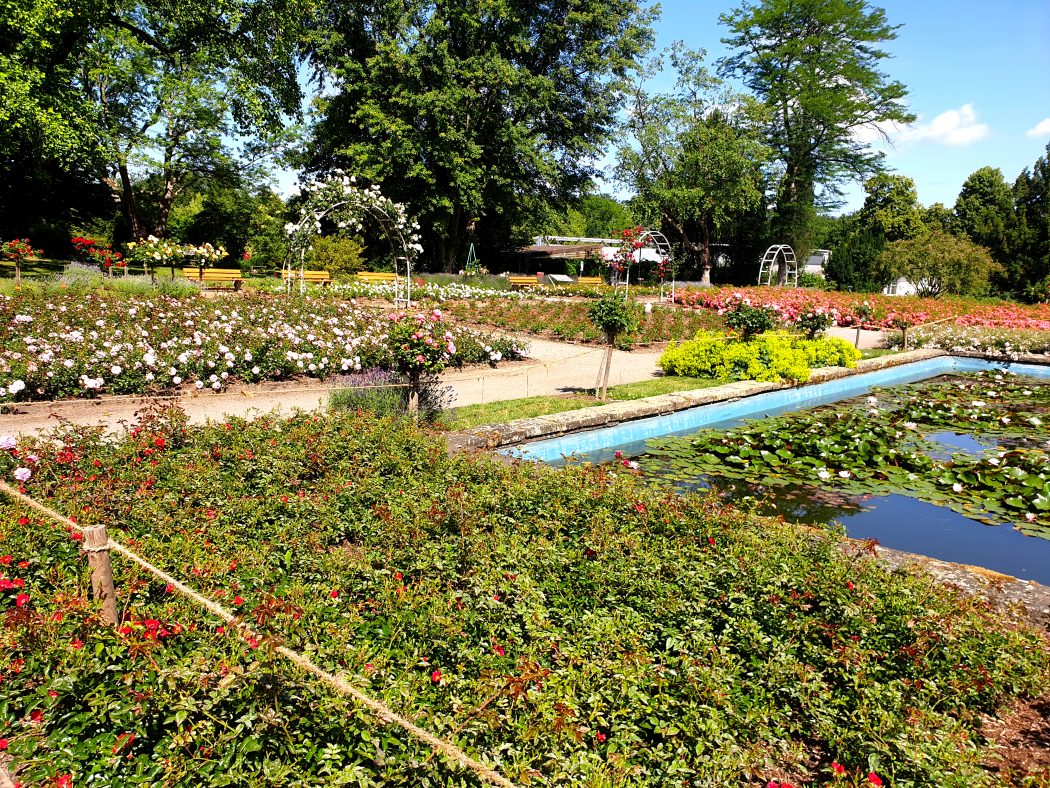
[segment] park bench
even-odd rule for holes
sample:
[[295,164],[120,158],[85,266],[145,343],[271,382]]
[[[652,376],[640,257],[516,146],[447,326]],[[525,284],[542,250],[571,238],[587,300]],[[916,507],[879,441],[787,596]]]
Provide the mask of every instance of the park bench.
[[377,272],[361,271],[356,274],[357,280],[371,284],[395,284],[399,276],[393,272]]
[[333,281],[330,273],[326,271],[312,270],[292,270],[282,270],[282,276],[284,279],[301,280],[308,283],[314,283],[324,285],[328,285]]
[[540,282],[536,276],[518,276],[510,275],[508,279],[511,289],[514,289],[540,286]]
[[591,277],[581,276],[576,279],[576,284],[580,286],[601,286],[605,284],[601,277]]
[[234,291],[239,291],[244,280],[244,276],[239,269],[200,268],[196,267],[187,267],[182,269],[182,275],[189,280],[199,282],[205,285],[231,283]]

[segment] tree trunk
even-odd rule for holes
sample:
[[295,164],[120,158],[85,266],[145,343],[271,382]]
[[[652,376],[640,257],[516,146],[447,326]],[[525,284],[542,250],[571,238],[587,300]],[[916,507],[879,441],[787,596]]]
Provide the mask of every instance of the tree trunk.
[[122,159],[118,164],[118,171],[120,179],[120,201],[123,212],[128,223],[129,232],[133,241],[138,241],[144,238],[145,236],[138,213],[137,201],[134,196],[132,184],[126,160]]
[[600,398],[602,402],[607,400],[608,383],[614,347],[615,335],[611,334],[607,334],[607,344],[603,378],[602,382]]

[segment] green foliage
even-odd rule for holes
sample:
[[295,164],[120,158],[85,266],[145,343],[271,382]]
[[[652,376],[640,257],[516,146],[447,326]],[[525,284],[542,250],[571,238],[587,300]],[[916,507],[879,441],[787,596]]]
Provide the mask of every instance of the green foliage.
[[923,219],[923,212],[917,201],[917,194],[914,182],[910,177],[881,173],[865,182],[866,200],[856,216],[861,226],[891,241],[913,238],[923,233],[926,229]]
[[779,316],[777,311],[767,306],[753,306],[747,300],[739,299],[726,311],[725,322],[727,327],[740,332],[745,341],[772,329],[779,324]]
[[1016,290],[1021,290],[1050,276],[1050,143],[1045,152],[1038,158],[1031,169],[1025,168],[1013,184],[1014,222],[1010,235],[1010,246],[1007,264],[1010,286]]
[[959,230],[973,242],[986,248],[999,263],[1006,262],[1008,229],[1013,223],[1013,195],[999,168],[982,167],[970,175],[963,183],[954,210]]
[[348,276],[362,270],[362,260],[365,247],[359,238],[336,235],[320,236],[312,240],[312,248],[306,254],[306,268],[313,270],[325,270],[336,276]]
[[422,373],[437,373],[444,369],[456,352],[453,337],[443,322],[440,310],[435,310],[429,314],[396,312],[389,314],[390,323],[386,339],[396,371],[416,381]]
[[678,76],[673,94],[649,94],[643,84],[662,68],[662,57],[649,64],[634,89],[628,123],[633,140],[618,149],[617,178],[635,193],[635,202],[643,212],[657,216],[687,253],[697,261],[703,283],[708,284],[714,260],[710,246],[722,229],[761,203],[763,191],[762,168],[770,155],[758,131],[763,114],[750,98],[730,92],[702,66],[703,52],[688,50],[681,41],[671,50],[670,61]]
[[[398,374],[380,368],[346,376],[340,382],[343,387],[335,390],[329,395],[329,408],[334,411],[367,412],[379,418],[394,417],[407,417],[409,413],[409,380]],[[442,384],[436,374],[422,375],[418,385],[419,400],[418,409],[418,420],[428,424],[436,424],[446,418],[448,405],[454,395],[451,387]]]
[[[674,477],[683,480],[710,473],[780,485],[792,483],[840,488],[855,494],[903,494],[944,506],[993,524],[1014,523],[1028,535],[1050,539],[1050,478],[1045,465],[1050,409],[1050,386],[997,372],[876,393],[863,404],[847,403],[816,412],[802,412],[756,422],[728,431],[706,431],[695,437],[663,439],[655,443],[653,470],[674,456]],[[925,438],[926,434],[946,430],[999,438],[1004,448],[981,456],[965,455],[937,458],[938,449]]]
[[814,339],[825,331],[835,322],[835,318],[829,311],[810,305],[799,312],[795,320],[795,327],[805,333],[808,339]]
[[943,293],[976,296],[988,293],[991,275],[1002,271],[1002,267],[993,259],[986,249],[968,240],[938,231],[934,231],[914,239],[892,242],[886,246],[879,258],[879,263],[899,277],[903,277],[916,286],[919,297],[936,297]]
[[660,357],[659,366],[667,374],[696,377],[712,377],[722,380],[807,381],[812,367],[835,366],[854,367],[861,354],[851,344],[839,338],[804,339],[798,336],[781,332],[768,332],[748,341],[729,340],[723,336],[700,333],[693,339],[679,344],[672,342]]
[[[860,784],[874,761],[887,785],[982,784],[980,716],[1046,685],[1047,653],[1039,633],[1003,624],[1002,615],[911,573],[891,572],[863,556],[843,554],[835,539],[734,512],[703,498],[650,489],[619,467],[553,469],[448,453],[445,444],[401,423],[345,413],[187,425],[184,414],[147,414],[120,437],[77,426],[19,448],[40,458],[26,487],[35,498],[85,524],[107,523],[111,534],[259,631],[258,640],[213,617],[130,562],[114,557],[122,629],[104,627],[87,595],[86,563],[68,531],[5,501],[0,512],[5,575],[23,580],[28,601],[18,607],[14,591],[0,591],[6,672],[0,687],[0,717],[20,782],[53,785],[61,775],[110,785],[478,785],[475,780],[421,743],[308,677],[273,650],[279,644],[301,653],[522,785],[542,774],[567,785],[663,786],[673,782],[735,786],[746,773],[761,783],[790,774],[818,783],[835,760]],[[5,450],[0,469],[8,479],[15,459]]]
[[893,274],[885,268],[879,259],[886,240],[879,234],[864,228],[854,220],[847,220],[834,229],[827,244],[833,254],[825,267],[825,274],[839,289],[857,292],[878,292],[889,283]]
[[[835,193],[836,185],[844,179],[871,174],[879,169],[883,156],[857,137],[856,132],[884,121],[911,122],[915,117],[904,108],[905,85],[889,79],[878,67],[886,55],[881,45],[896,38],[896,28],[888,23],[883,9],[869,6],[865,0],[757,0],[719,17],[730,33],[722,42],[735,51],[720,62],[721,73],[738,76],[770,109],[767,133],[783,171],[777,188],[776,227],[778,242],[790,243],[800,254],[811,248],[816,188],[820,184]],[[849,91],[826,75],[833,74],[850,85]]]
[[592,323],[605,337],[609,344],[614,344],[617,338],[630,334],[635,331],[639,323],[638,306],[633,302],[627,300],[624,295],[615,290],[610,290],[591,302],[587,311],[588,317]]
[[309,155],[309,167],[322,171],[336,164],[370,179],[419,217],[429,266],[452,272],[461,267],[474,218],[478,218],[472,240],[483,248],[505,248],[526,210],[536,198],[568,200],[590,183],[591,162],[611,136],[621,95],[619,84],[651,42],[650,15],[633,0],[576,0],[568,5],[522,0],[507,4],[458,0],[437,4],[424,0],[380,0],[374,3],[334,7],[328,19],[333,23],[317,35],[315,66],[334,75],[340,92],[324,101]]
[[805,271],[799,271],[797,283],[799,288],[824,290],[833,289],[833,285],[828,279],[823,276]]

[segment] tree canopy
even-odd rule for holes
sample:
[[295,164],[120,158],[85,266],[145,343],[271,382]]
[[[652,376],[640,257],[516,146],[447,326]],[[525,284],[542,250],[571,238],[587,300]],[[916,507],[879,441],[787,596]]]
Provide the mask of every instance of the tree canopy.
[[[756,128],[762,114],[749,98],[728,92],[702,65],[703,53],[690,50],[678,43],[669,58],[678,75],[675,93],[649,94],[641,81],[633,90],[627,126],[632,140],[619,148],[617,177],[635,192],[637,205],[655,216],[699,266],[702,282],[709,285],[713,260],[712,243],[723,225],[761,203],[764,183],[762,169],[768,154]],[[656,60],[645,74],[655,73],[661,62]]]
[[819,187],[825,196],[835,197],[842,180],[866,177],[880,170],[882,154],[873,150],[861,132],[877,135],[888,122],[908,123],[915,119],[903,104],[907,88],[880,71],[880,63],[889,56],[881,45],[895,38],[897,27],[889,24],[883,9],[869,7],[865,0],[745,0],[739,9],[719,17],[730,33],[722,42],[736,50],[720,61],[721,73],[736,76],[772,110],[766,131],[769,144],[776,150],[781,172],[776,188],[774,228],[778,241],[790,243],[801,253],[812,246],[811,229]]
[[485,246],[506,246],[523,207],[535,196],[559,203],[581,193],[594,171],[593,165],[613,131],[620,100],[619,84],[651,45],[650,15],[633,0],[505,0],[482,4],[460,0],[436,4],[420,0],[376,0],[370,3],[325,5],[319,25],[315,65],[333,80],[335,92],[322,102],[307,161],[314,172],[340,167],[382,185],[385,193],[408,205],[420,221],[430,266],[451,271],[460,266],[471,231]]
[[896,241],[887,245],[878,259],[895,277],[903,277],[914,285],[920,297],[934,297],[944,294],[979,296],[987,293],[991,276],[999,271],[999,266],[985,248],[969,240],[938,231],[932,231],[916,238]]

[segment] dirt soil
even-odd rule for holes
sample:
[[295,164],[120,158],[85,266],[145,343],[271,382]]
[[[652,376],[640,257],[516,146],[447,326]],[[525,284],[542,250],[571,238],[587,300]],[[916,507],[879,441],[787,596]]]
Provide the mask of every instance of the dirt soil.
[[1018,700],[996,718],[985,718],[981,732],[995,747],[985,759],[983,765],[1005,785],[1017,785],[1050,786],[1050,691],[1037,698],[1025,701]]

